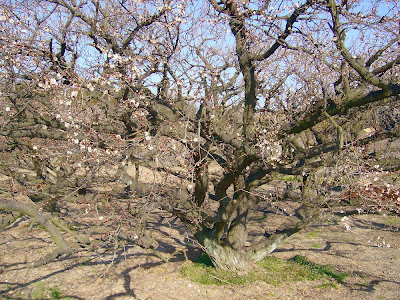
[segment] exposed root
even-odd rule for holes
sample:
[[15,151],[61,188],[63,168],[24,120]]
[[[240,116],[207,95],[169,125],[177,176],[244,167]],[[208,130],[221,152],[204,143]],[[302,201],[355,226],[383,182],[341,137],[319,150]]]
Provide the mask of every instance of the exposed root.
[[32,263],[31,262],[31,267],[38,267],[46,264],[54,260],[60,256],[65,254],[69,254],[71,251],[71,249],[64,249],[60,247],[58,247],[55,249],[50,253],[42,258],[37,260]]
[[47,263],[55,259],[61,255],[67,254],[71,252],[72,248],[69,243],[65,241],[60,231],[60,229],[65,231],[73,236],[79,243],[84,244],[89,244],[89,240],[87,237],[83,237],[70,230],[64,222],[57,218],[53,216],[48,216],[36,209],[33,203],[26,202],[24,203],[17,201],[13,199],[0,199],[0,210],[15,211],[19,212],[21,214],[27,215],[33,218],[35,222],[39,223],[50,235],[57,246],[57,248],[49,254],[42,258],[32,264],[33,268]]

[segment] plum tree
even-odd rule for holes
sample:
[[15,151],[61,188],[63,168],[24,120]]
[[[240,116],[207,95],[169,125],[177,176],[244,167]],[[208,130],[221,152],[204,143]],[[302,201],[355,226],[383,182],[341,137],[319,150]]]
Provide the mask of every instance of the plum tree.
[[[399,165],[399,61],[399,14],[396,1],[346,1],[341,4],[333,0],[271,1],[243,0],[173,1],[169,0],[117,1],[30,0],[26,1],[4,1],[1,7],[1,124],[2,156],[18,153],[1,166],[13,180],[12,191],[41,199],[50,197],[56,202],[72,190],[77,193],[101,180],[99,170],[105,165],[120,165],[116,177],[130,187],[132,201],[139,195],[178,217],[219,268],[234,270],[244,270],[276,249],[283,240],[318,219],[322,207],[332,200],[332,193],[355,186],[371,189],[373,184],[386,186],[366,205],[383,206],[375,200],[382,194],[391,201],[386,208],[398,212],[398,200],[391,194],[397,187],[381,177],[397,170]],[[262,202],[271,202],[275,199],[285,199],[294,203],[295,210],[281,226],[254,243],[249,243],[249,211]],[[139,171],[142,166],[153,170],[162,178],[151,182],[140,181]],[[269,189],[286,176],[296,179],[296,184],[287,184],[279,191]],[[18,168],[33,169],[33,176],[18,177]],[[136,164],[136,174],[133,178],[126,171],[126,164]],[[7,199],[0,201],[2,209],[7,209]],[[389,147],[390,152],[382,151],[382,143]],[[372,194],[358,193],[358,198]]]

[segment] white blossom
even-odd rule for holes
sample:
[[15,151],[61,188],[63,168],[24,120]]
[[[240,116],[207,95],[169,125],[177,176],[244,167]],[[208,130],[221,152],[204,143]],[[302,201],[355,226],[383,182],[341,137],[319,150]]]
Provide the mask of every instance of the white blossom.
[[11,109],[10,108],[10,107],[7,106],[5,109],[8,113]]
[[77,97],[78,93],[78,91],[72,91],[71,94],[72,97]]
[[89,90],[90,91],[94,91],[94,88],[92,84],[90,83],[89,83],[86,85]]
[[342,221],[344,228],[345,226],[345,229],[349,231],[350,229],[351,231],[351,227],[349,223],[351,222],[350,218],[349,218],[346,216],[345,216],[341,218],[341,223]]
[[119,61],[123,58],[118,54],[114,54],[113,57],[116,61]]

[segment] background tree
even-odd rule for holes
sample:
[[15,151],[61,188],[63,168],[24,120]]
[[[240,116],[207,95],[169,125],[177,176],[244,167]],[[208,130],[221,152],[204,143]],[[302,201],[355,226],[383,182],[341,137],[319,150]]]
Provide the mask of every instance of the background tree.
[[[100,183],[111,181],[102,171],[103,166],[120,165],[114,177],[129,186],[123,193],[134,205],[139,197],[177,216],[209,255],[216,267],[242,271],[269,254],[286,238],[318,218],[324,205],[332,205],[332,192],[350,190],[340,196],[352,200],[372,198],[363,204],[383,207],[380,200],[388,199],[386,209],[398,211],[397,189],[389,179],[398,168],[399,72],[399,17],[396,1],[349,1],[344,5],[331,1],[161,1],[6,1],[2,6],[1,110],[4,165],[13,184],[7,187],[10,192],[26,194],[42,203],[50,201],[55,208],[72,193],[84,193]],[[262,202],[272,203],[276,198],[293,202],[293,214],[274,232],[266,232],[261,240],[249,236],[249,212]],[[155,170],[160,178],[151,183],[141,181],[138,166],[134,178],[126,172],[127,163]],[[10,193],[4,193],[1,209],[16,210],[10,203]],[[141,234],[145,226],[137,213],[132,226]],[[34,170],[35,176],[20,178],[17,171],[21,168]],[[289,175],[301,181],[282,187],[282,178]],[[376,141],[382,141],[391,152],[382,153]],[[356,194],[348,186],[356,187]]]

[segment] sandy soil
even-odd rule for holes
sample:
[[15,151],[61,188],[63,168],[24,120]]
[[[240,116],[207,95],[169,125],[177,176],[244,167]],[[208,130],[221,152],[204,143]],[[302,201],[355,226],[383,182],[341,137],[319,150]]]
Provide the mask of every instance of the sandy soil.
[[[313,262],[330,266],[337,271],[350,273],[343,284],[337,284],[337,288],[322,285],[326,280],[286,283],[276,287],[263,282],[259,282],[246,286],[205,286],[192,282],[180,274],[180,267],[189,263],[182,254],[175,255],[167,264],[149,251],[132,245],[116,245],[107,250],[99,248],[97,252],[86,252],[78,251],[72,255],[36,268],[29,268],[31,263],[52,250],[52,242],[47,233],[35,226],[31,229],[29,220],[21,220],[1,232],[0,249],[0,299],[16,299],[49,298],[51,287],[73,299],[231,299],[400,299],[400,236],[399,232],[400,221],[398,217],[379,215],[356,215],[345,221],[351,227],[348,231],[341,220],[341,216],[337,216],[317,226],[313,226],[289,238],[273,255],[283,258],[289,258],[297,254],[306,256]],[[159,246],[161,250],[172,253],[174,248],[190,244],[181,226],[172,219],[160,216],[157,222],[153,222],[153,236],[162,241]],[[199,250],[193,243],[188,249],[189,259],[199,254]]]

